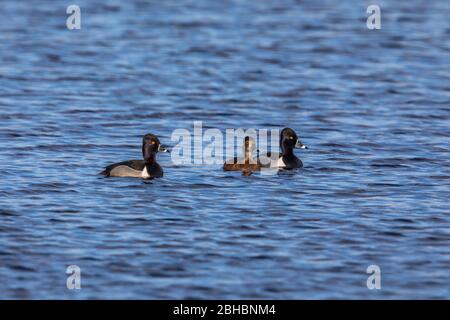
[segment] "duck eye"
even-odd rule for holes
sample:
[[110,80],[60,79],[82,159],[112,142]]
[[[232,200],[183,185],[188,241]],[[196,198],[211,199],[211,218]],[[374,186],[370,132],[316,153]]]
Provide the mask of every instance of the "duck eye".
[[151,143],[153,146],[156,142],[155,141],[151,141]]

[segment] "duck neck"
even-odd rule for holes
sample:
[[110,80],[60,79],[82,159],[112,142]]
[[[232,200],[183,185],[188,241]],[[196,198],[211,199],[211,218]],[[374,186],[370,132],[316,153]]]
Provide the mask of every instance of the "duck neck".
[[285,156],[293,156],[294,154],[293,150],[292,148],[288,148],[282,147],[282,155]]
[[152,165],[156,163],[156,155],[153,153],[152,153],[148,154],[148,155],[144,157],[144,163],[147,165]]

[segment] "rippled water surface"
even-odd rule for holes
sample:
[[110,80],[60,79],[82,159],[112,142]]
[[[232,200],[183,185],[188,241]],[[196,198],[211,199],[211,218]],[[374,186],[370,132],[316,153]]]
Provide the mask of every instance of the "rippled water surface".
[[[450,1],[378,1],[382,11],[382,30],[366,29],[366,9],[370,1],[137,1],[75,1],[82,9],[82,30],[65,29],[67,1],[1,1],[0,12],[0,298],[136,298],[271,298],[275,299],[332,298],[450,298],[450,218],[449,214],[450,146]],[[305,165],[304,169],[267,176],[223,172],[220,165],[175,166],[167,154],[158,155],[166,174],[163,179],[146,182],[139,179],[102,178],[97,173],[108,163],[140,157],[141,136],[150,131],[170,146],[173,129],[192,129],[193,121],[203,121],[204,128],[294,128],[310,149],[299,153]],[[81,266],[82,290],[73,291],[66,289],[66,266],[73,264]],[[381,267],[382,290],[368,290],[366,268],[373,264]]]

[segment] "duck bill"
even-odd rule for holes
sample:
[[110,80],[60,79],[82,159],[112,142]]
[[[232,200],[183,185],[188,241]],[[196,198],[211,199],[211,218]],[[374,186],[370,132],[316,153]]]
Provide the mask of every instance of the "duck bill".
[[301,141],[297,141],[295,147],[295,148],[300,149],[308,149],[308,147],[300,142]]
[[165,146],[164,146],[160,144],[158,148],[158,151],[161,152],[165,152],[170,153],[170,149]]

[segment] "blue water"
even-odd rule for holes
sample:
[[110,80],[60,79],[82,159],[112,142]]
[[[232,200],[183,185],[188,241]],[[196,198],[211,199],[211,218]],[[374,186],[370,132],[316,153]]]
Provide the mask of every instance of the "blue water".
[[[305,0],[301,1],[122,1],[76,0],[82,11],[82,30],[66,30],[66,1],[0,1],[0,298],[39,299],[131,298],[136,299],[184,298],[357,299],[450,298],[450,139],[450,1],[377,1],[382,11],[382,30],[366,29],[366,8],[372,1]],[[305,165],[304,169],[267,176],[223,172],[220,165],[175,165],[166,153],[157,157],[166,174],[161,180],[102,178],[97,174],[106,164],[140,157],[141,136],[147,132],[156,133],[164,144],[173,145],[170,136],[177,127],[192,130],[193,121],[203,121],[204,128],[294,128],[310,149],[299,153]],[[73,264],[81,268],[81,290],[66,289],[66,267]],[[369,290],[366,285],[368,265],[378,265],[381,270],[381,290]]]

